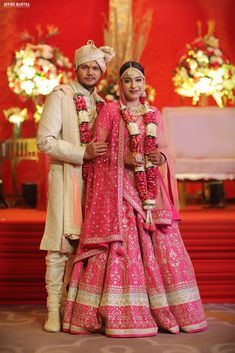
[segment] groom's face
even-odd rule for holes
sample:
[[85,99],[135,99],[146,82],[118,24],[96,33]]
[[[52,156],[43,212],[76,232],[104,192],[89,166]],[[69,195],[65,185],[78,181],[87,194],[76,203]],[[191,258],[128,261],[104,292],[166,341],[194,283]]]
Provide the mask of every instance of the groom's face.
[[89,90],[93,89],[99,80],[101,76],[101,70],[99,66],[96,61],[89,61],[78,66],[76,73],[79,83],[87,89]]

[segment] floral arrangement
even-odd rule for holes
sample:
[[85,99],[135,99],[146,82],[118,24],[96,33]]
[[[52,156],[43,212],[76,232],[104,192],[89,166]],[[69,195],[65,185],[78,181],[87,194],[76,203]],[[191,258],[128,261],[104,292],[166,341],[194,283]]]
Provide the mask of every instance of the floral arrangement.
[[118,99],[119,95],[118,86],[115,82],[110,76],[109,78],[105,78],[101,79],[97,87],[97,92],[108,102]]
[[136,186],[141,200],[144,208],[147,212],[146,223],[145,221],[144,227],[148,230],[155,230],[155,226],[153,222],[151,211],[155,205],[155,201],[157,194],[157,184],[156,167],[148,158],[148,154],[156,148],[157,132],[157,120],[156,113],[146,108],[146,111],[143,117],[143,120],[146,127],[146,133],[144,141],[144,148],[141,142],[141,137],[139,129],[134,117],[131,113],[126,106],[121,106],[121,113],[124,120],[127,126],[130,138],[130,148],[132,152],[136,152],[135,159],[140,162],[142,161],[146,162],[142,166],[134,168],[135,174]]
[[40,104],[36,103],[35,106],[34,119],[36,123],[38,123],[41,117],[43,110],[43,106],[44,108],[43,104]]
[[219,107],[224,107],[229,100],[233,104],[235,101],[235,66],[230,63],[228,58],[219,46],[219,40],[214,35],[214,22],[210,21],[208,24],[208,32],[203,38],[199,32],[199,37],[191,43],[186,46],[186,54],[181,57],[173,78],[176,92],[183,96],[192,97],[192,102],[194,105],[198,103],[201,95],[213,97]]
[[47,32],[42,39],[43,33],[41,28],[37,26],[38,34],[36,39],[27,32],[23,33],[22,38],[25,43],[21,49],[15,52],[13,62],[7,69],[7,74],[10,88],[17,94],[25,98],[31,98],[36,103],[42,104],[44,96],[50,93],[55,86],[61,83],[66,83],[71,79],[72,73],[70,69],[72,66],[67,57],[65,57],[59,49],[48,44],[46,42],[49,38],[57,34],[58,34],[58,29],[52,26],[47,26]]
[[[92,121],[101,110],[103,107],[105,103],[103,101],[97,100],[96,102],[96,115],[94,111],[89,114],[88,112],[86,103],[84,98],[82,94],[78,93],[80,94],[77,94],[73,97],[77,113],[78,114],[79,126],[80,137],[81,145],[85,146],[91,141],[92,137],[90,126],[90,124]],[[82,167],[82,173],[84,181],[86,182],[87,180],[89,168],[89,160],[84,160]]]
[[27,109],[27,108],[22,109],[18,107],[11,107],[11,108],[4,110],[3,113],[5,117],[10,123],[14,124],[14,126],[13,133],[15,138],[20,137],[21,124],[26,120],[29,118],[29,113]]
[[155,88],[150,85],[147,84],[145,87],[146,96],[146,100],[149,104],[154,103],[156,96],[156,92]]
[[13,107],[3,111],[5,118],[10,122],[15,124],[22,123],[24,120],[28,119],[28,112],[27,108],[22,109],[18,107]]
[[15,56],[13,64],[7,68],[7,73],[10,87],[16,94],[28,97],[30,97],[49,94],[54,87],[60,83],[66,83],[70,77],[70,72],[66,72],[66,70],[72,68],[68,58],[64,57],[58,48],[54,48],[47,44],[42,44],[34,45],[28,42],[23,49],[15,52]]
[[[116,100],[119,98],[119,89],[117,84],[113,78],[111,77],[107,77],[109,78],[103,78],[99,83],[97,87],[97,92],[108,102]],[[152,86],[148,85],[146,85],[145,90],[146,94],[146,98],[145,100],[150,104],[154,102],[155,98],[155,90]]]

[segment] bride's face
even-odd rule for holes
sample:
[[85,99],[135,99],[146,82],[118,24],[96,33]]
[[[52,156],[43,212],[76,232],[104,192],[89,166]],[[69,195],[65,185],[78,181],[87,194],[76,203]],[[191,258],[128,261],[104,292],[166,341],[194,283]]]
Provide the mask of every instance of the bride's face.
[[145,82],[144,77],[137,71],[134,72],[130,74],[129,73],[121,79],[121,82],[124,94],[127,101],[131,102],[139,100],[144,90],[144,86]]

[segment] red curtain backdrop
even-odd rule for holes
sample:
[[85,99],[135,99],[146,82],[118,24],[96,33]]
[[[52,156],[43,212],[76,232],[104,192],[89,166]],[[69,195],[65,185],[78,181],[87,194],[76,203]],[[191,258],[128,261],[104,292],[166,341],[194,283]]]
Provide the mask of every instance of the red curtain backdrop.
[[[185,45],[197,37],[196,21],[201,21],[204,34],[207,29],[207,22],[210,18],[215,20],[215,34],[220,40],[220,45],[235,65],[235,28],[234,24],[235,12],[235,0],[133,0],[133,7],[141,4],[144,13],[146,8],[150,8],[154,11],[151,29],[148,41],[141,60],[146,69],[147,81],[157,89],[156,104],[161,108],[167,106],[191,105],[191,99],[183,99],[174,92],[172,81],[173,71],[180,57],[184,53]],[[29,1],[30,7],[18,9],[4,7],[4,2],[12,1],[0,0],[1,5],[0,14],[1,63],[0,68],[1,72],[0,89],[1,93],[0,100],[0,110],[2,119],[2,110],[15,105],[24,107],[26,103],[20,102],[19,97],[12,92],[7,84],[6,67],[10,64],[14,51],[20,47],[19,34],[25,30],[34,34],[36,25],[46,26],[50,23],[59,28],[60,34],[51,39],[50,43],[60,48],[66,56],[73,60],[74,49],[86,43],[87,39],[93,39],[98,46],[104,44],[103,37],[104,14],[108,15],[108,0],[93,0],[89,1],[73,0],[68,1],[58,0],[43,1],[33,0]]]
[[4,7],[4,3],[9,2],[19,2],[21,1],[4,0],[0,0],[0,29],[1,51],[0,55],[1,61],[0,68],[1,72],[0,89],[1,93],[0,98],[0,123],[3,118],[2,110],[15,106],[26,107],[24,106],[32,107],[32,105],[21,101],[17,95],[12,92],[8,86],[6,71],[7,67],[11,62],[15,50],[19,49],[22,43],[19,39],[21,33],[27,30],[31,35],[36,35],[36,26],[39,25],[44,29],[49,25],[53,25],[59,28],[59,34],[51,39],[49,43],[60,48],[65,56],[69,57],[70,61],[73,61],[74,50],[80,46],[86,43],[88,39],[93,39],[98,46],[103,45],[103,14],[108,14],[108,0],[94,0],[90,1],[70,0],[69,1],[57,0],[44,1],[32,0],[28,1],[30,8],[8,8]]
[[[235,28],[234,24],[235,12],[235,0],[133,0],[133,6],[142,6],[143,13],[148,7],[153,10],[153,19],[150,34],[141,61],[145,68],[148,83],[156,88],[156,105],[161,109],[167,106],[191,105],[191,98],[183,99],[175,93],[172,81],[173,71],[180,57],[184,53],[185,45],[195,39],[198,33],[196,22],[201,20],[203,35],[207,30],[207,21],[211,19],[215,20],[215,34],[219,38],[221,47],[235,65]],[[6,125],[2,110],[15,106],[32,108],[32,104],[28,102],[22,102],[18,96],[12,92],[8,86],[6,72],[7,67],[11,62],[13,54],[21,45],[19,38],[20,33],[26,30],[32,34],[36,33],[35,27],[40,24],[44,29],[46,25],[53,25],[59,28],[60,34],[51,39],[50,44],[59,47],[65,55],[73,61],[74,49],[86,43],[88,39],[93,39],[98,47],[104,44],[103,37],[104,15],[108,16],[109,0],[92,0],[88,1],[74,0],[65,1],[61,0],[40,1],[36,0],[28,1],[30,8],[6,8],[3,3],[15,1],[9,0],[0,0],[0,34],[1,46],[0,57],[1,61],[0,70],[0,140],[11,136],[11,130]],[[212,99],[209,104],[214,104]]]
[[[156,103],[161,108],[167,106],[191,105],[191,98],[183,98],[175,93],[172,81],[173,72],[179,59],[185,52],[185,45],[193,40],[197,37],[198,33],[196,22],[201,20],[202,24],[202,33],[206,35],[207,29],[207,21],[211,19],[215,20],[215,34],[220,41],[220,46],[235,65],[235,40],[234,42],[235,30],[234,22],[235,14],[235,2],[232,0],[168,0],[146,0],[145,5],[154,9],[154,13],[152,27],[148,42],[142,58],[142,62],[146,68],[147,77],[149,82],[156,87],[157,91]],[[212,100],[209,103],[214,104]]]

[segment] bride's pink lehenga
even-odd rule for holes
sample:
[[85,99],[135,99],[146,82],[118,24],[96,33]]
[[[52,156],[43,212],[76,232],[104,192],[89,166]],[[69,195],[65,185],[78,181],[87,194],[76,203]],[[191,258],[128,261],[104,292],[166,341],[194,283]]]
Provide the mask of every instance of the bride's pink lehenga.
[[[157,230],[153,232],[146,231],[143,226],[145,215],[136,189],[133,170],[125,165],[124,156],[128,147],[129,138],[127,130],[121,117],[119,103],[115,102],[107,105],[102,111],[97,120],[96,134],[99,140],[107,140],[109,145],[109,151],[107,156],[98,158],[93,163],[88,180],[85,204],[85,221],[74,266],[64,315],[63,330],[75,334],[84,334],[104,331],[107,336],[116,337],[139,337],[156,335],[159,327],[174,333],[178,333],[180,329],[186,332],[196,332],[206,329],[207,325],[191,261],[182,241],[178,226],[178,214],[174,206],[175,189],[167,152],[160,113],[154,108],[158,121],[158,147],[165,155],[167,159],[164,177],[158,172],[158,192],[153,217]],[[144,136],[144,127],[140,117],[138,124]]]

